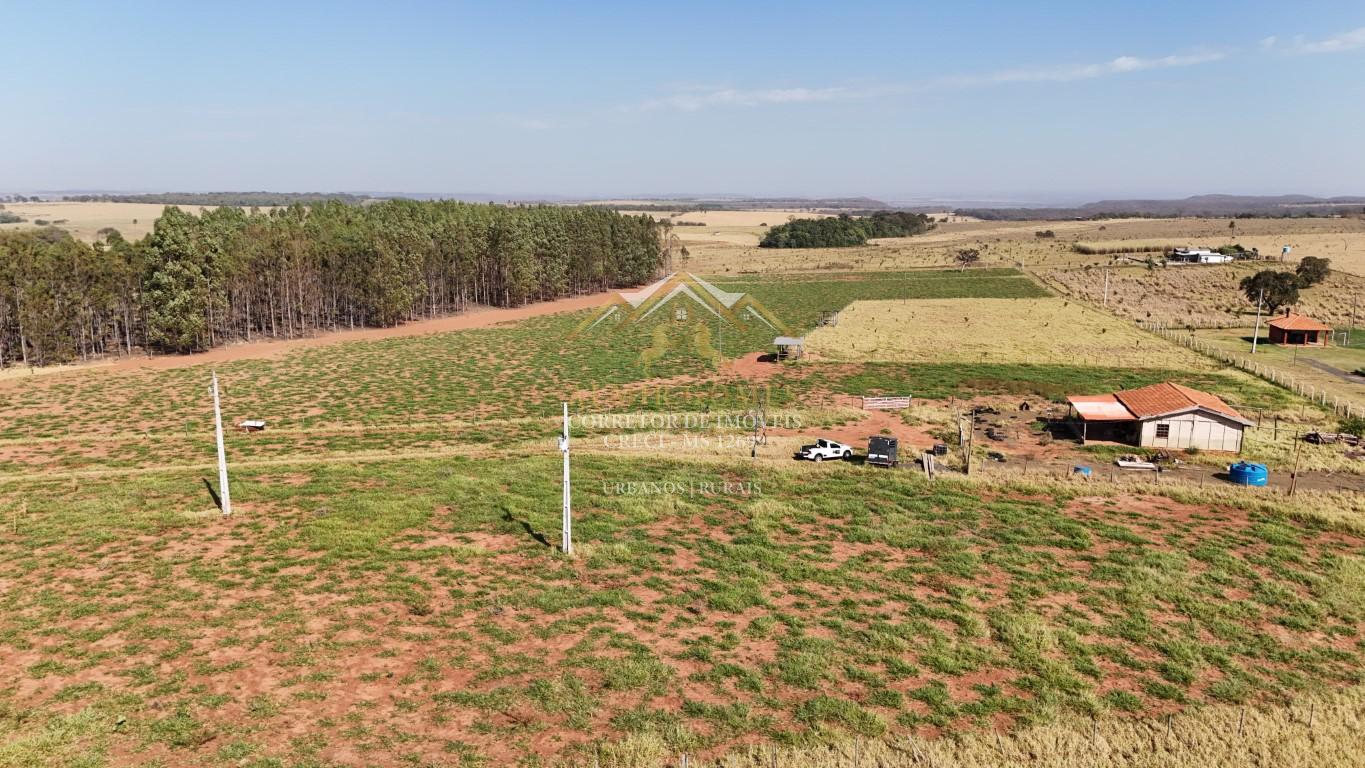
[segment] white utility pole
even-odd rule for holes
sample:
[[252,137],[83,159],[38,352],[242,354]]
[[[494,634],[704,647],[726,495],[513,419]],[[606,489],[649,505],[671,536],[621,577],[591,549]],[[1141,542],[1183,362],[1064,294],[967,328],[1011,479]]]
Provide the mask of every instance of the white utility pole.
[[562,552],[567,555],[572,554],[572,524],[571,501],[570,468],[569,448],[570,428],[568,404],[563,402],[563,431],[559,444],[563,459],[562,531],[562,540],[561,544]]
[[1258,299],[1256,323],[1253,336],[1252,355],[1256,353],[1258,344],[1261,315],[1264,293],[1263,287],[1259,292]]
[[1109,293],[1109,271],[1107,266],[1104,271],[1104,281],[1103,302],[1103,306],[1107,308]]
[[221,414],[219,388],[215,370],[212,374],[211,390],[214,408],[215,430],[219,475],[219,488],[221,512],[223,516],[231,516],[231,504]]
[[1351,317],[1346,336],[1346,345],[1349,347],[1351,343],[1354,327],[1356,320],[1357,305],[1358,297],[1353,295]]

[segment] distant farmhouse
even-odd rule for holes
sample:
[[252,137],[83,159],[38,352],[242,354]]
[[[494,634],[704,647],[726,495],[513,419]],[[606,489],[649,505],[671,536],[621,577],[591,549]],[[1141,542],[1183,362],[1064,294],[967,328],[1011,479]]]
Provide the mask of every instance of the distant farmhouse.
[[1235,260],[1233,256],[1202,248],[1178,248],[1173,251],[1168,259],[1169,262],[1178,263],[1217,264],[1231,263]]
[[1303,346],[1327,346],[1332,331],[1331,327],[1307,316],[1286,311],[1286,313],[1269,321],[1269,335],[1271,343],[1282,345]]
[[1217,396],[1169,382],[1101,395],[1067,397],[1073,416],[1073,425],[1082,442],[1100,440],[1128,443],[1142,447],[1240,452],[1244,428],[1253,424]]

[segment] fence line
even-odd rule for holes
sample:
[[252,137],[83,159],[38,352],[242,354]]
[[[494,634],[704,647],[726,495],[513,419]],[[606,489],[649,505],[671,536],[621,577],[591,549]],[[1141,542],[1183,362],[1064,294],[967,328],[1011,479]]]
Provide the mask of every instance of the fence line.
[[1184,325],[1178,328],[1162,323],[1139,323],[1143,329],[1202,354],[1238,368],[1262,379],[1300,395],[1314,404],[1332,412],[1336,417],[1348,417],[1365,414],[1365,406],[1348,399],[1329,394],[1325,390],[1303,382],[1284,372],[1259,363],[1249,356],[1243,356],[1215,347],[1207,342],[1197,338]]
[[[1295,489],[1290,485],[1274,483],[1263,486],[1248,486],[1235,483],[1226,478],[1200,470],[1197,475],[1177,468],[1170,468],[1160,471],[1126,470],[1118,468],[1088,465],[1092,470],[1088,475],[1071,468],[1063,468],[1044,462],[1000,465],[985,459],[975,460],[971,473],[965,476],[988,482],[993,479],[1027,483],[1030,479],[1054,483],[1100,484],[1134,493],[1162,493],[1181,488],[1209,488],[1236,493],[1242,492],[1252,497],[1277,497],[1287,499],[1295,495]],[[1211,468],[1207,465],[1192,465],[1193,469],[1204,470]]]

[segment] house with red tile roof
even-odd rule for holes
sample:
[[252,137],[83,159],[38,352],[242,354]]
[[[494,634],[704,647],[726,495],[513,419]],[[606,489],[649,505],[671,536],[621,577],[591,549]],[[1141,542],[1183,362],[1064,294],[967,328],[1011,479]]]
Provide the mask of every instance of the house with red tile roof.
[[1082,443],[1093,440],[1120,442],[1149,448],[1188,449],[1240,452],[1244,428],[1253,424],[1217,396],[1171,382],[1164,382],[1145,387],[1099,395],[1081,395],[1068,397],[1074,425]]
[[1287,309],[1285,314],[1269,321],[1269,334],[1271,343],[1283,345],[1316,346],[1326,346],[1332,331],[1331,327],[1307,316],[1289,312]]

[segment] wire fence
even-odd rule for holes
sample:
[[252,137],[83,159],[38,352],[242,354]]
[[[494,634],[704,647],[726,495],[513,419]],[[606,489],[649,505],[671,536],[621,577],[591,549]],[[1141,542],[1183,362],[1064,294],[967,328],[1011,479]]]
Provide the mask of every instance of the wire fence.
[[974,478],[1015,482],[1041,481],[1050,482],[1072,482],[1080,484],[1101,484],[1137,493],[1161,493],[1161,489],[1203,487],[1233,490],[1247,489],[1261,496],[1293,496],[1292,486],[1271,484],[1261,487],[1245,486],[1234,483],[1214,465],[1190,464],[1175,466],[1157,465],[1159,469],[1125,469],[1114,466],[1106,467],[1079,463],[1068,468],[1045,462],[999,462],[984,458],[977,458],[969,474]]
[[1324,388],[1303,381],[1277,368],[1257,362],[1249,355],[1240,355],[1215,346],[1197,337],[1185,326],[1176,327],[1160,323],[1142,323],[1141,327],[1168,340],[1247,372],[1269,382],[1290,390],[1339,417],[1347,417],[1365,414],[1365,406],[1346,398],[1330,393]]

